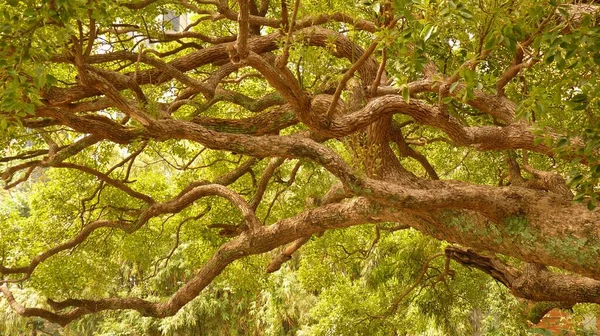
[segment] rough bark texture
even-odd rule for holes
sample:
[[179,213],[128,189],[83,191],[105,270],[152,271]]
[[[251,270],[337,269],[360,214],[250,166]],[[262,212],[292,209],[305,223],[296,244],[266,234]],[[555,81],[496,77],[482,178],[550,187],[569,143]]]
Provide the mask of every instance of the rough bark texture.
[[[378,24],[340,13],[298,18],[277,19],[247,0],[240,0],[237,6],[229,8],[226,1],[203,2],[202,9],[221,19],[235,21],[239,28],[237,36],[206,36],[189,32],[167,38],[195,43],[166,57],[155,57],[159,52],[125,50],[88,54],[75,46],[66,46],[68,52],[51,57],[50,66],[61,64],[78,73],[77,84],[53,86],[42,92],[42,104],[21,122],[32,131],[43,135],[49,148],[23,151],[0,159],[0,163],[8,163],[2,177],[9,189],[27,180],[36,168],[72,169],[88,174],[146,205],[134,210],[134,221],[100,219],[90,222],[76,235],[37,255],[26,265],[0,265],[0,290],[18,315],[38,316],[63,326],[84,315],[106,310],[134,309],[146,316],[163,317],[173,315],[196,296],[234,260],[282,248],[266,270],[274,272],[317,233],[366,223],[395,222],[441,240],[465,246],[446,248],[446,256],[458,262],[484,271],[510,289],[515,296],[535,301],[559,302],[563,305],[586,302],[600,303],[600,212],[572,202],[573,194],[560,175],[531,167],[524,152],[521,164],[508,151],[526,151],[553,157],[557,154],[552,146],[534,141],[534,125],[516,117],[517,102],[507,97],[503,88],[523,69],[534,67],[536,62],[512,64],[498,79],[497,93],[476,88],[462,107],[490,117],[496,124],[467,122],[448,111],[441,100],[466,89],[455,75],[445,76],[432,65],[423,70],[423,76],[401,88],[386,84],[386,63],[376,58],[379,39],[365,49],[346,35],[323,25],[340,22],[369,34],[381,29]],[[219,196],[229,200],[242,214],[244,222],[234,227],[217,224],[231,238],[188,281],[167,300],[156,303],[137,298],[47,301],[52,310],[24,307],[13,298],[11,283],[23,281],[34,275],[35,268],[50,257],[83,243],[93,231],[119,229],[131,234],[153,219],[182,211],[202,197]],[[161,202],[132,188],[128,181],[74,162],[81,151],[104,142],[125,145],[137,142],[187,140],[211,149],[227,151],[251,157],[235,170],[212,181],[192,181],[175,197]],[[436,129],[446,143],[478,151],[506,151],[510,185],[495,186],[440,179],[441,175],[403,130],[408,123]],[[311,160],[340,180],[327,195],[292,217],[278,219],[273,225],[265,225],[255,213],[276,170],[287,159]],[[321,90],[307,87],[289,68],[289,50],[291,42],[325,50],[329,57],[343,59],[349,64],[341,82]],[[227,186],[249,171],[260,158],[272,158],[259,180],[253,197],[248,200]],[[274,91],[257,98],[248,97],[226,84],[238,83],[253,77]],[[166,102],[149,102],[143,91],[165,83],[179,88],[177,96]],[[85,136],[70,144],[58,146],[51,138],[62,128]],[[401,165],[402,156],[416,159],[428,175],[423,178]],[[226,118],[202,115],[218,104],[228,104],[232,111]],[[322,143],[327,140],[341,141],[347,148],[352,162],[343,159],[341,153]],[[524,267],[512,266],[492,256],[495,252],[523,261]],[[119,61],[143,64],[143,70],[118,70]],[[97,37],[89,32],[73,39],[85,46]],[[152,5],[152,0],[133,5],[122,5],[134,11]],[[279,134],[282,130],[301,123],[305,130]],[[261,36],[261,27],[287,28]],[[235,118],[237,108],[255,114],[249,117]],[[98,27],[118,35],[127,36],[116,27]],[[119,165],[133,164],[139,153],[124,159]],[[247,77],[232,79],[238,70],[250,70]],[[213,69],[206,77],[195,74],[194,69]],[[388,29],[401,29],[395,20],[387,20]],[[546,128],[544,136],[555,139],[560,135]],[[559,267],[569,273],[557,274],[545,266]],[[393,119],[396,114],[410,121],[402,125]],[[472,68],[479,60],[465,63],[460,69]],[[117,114],[102,113],[107,107],[116,110]],[[521,175],[522,170],[534,176],[528,180]],[[286,184],[293,184],[297,168]],[[184,107],[195,111],[191,113],[179,113]],[[479,57],[485,58],[491,51],[484,51]],[[280,57],[271,53],[283,49]],[[524,49],[532,42],[527,40],[522,45]],[[582,157],[582,164],[592,164]]]

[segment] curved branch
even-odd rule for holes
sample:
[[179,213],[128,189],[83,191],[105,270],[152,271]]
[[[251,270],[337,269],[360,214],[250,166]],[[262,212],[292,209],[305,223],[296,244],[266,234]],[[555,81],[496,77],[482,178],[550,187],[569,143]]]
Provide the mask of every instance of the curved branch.
[[150,196],[136,191],[132,189],[123,182],[114,179],[105,174],[91,168],[84,166],[72,163],[58,162],[60,163],[53,164],[52,167],[59,168],[65,168],[78,170],[97,177],[98,179],[107,183],[121,190],[129,195],[133,197],[144,201],[149,204],[154,204],[156,201]]
[[99,220],[86,225],[77,235],[66,242],[58,245],[55,247],[41,253],[34,257],[27,266],[15,267],[7,267],[0,265],[0,272],[2,275],[15,274],[25,274],[24,278],[17,280],[0,280],[0,284],[15,282],[20,282],[29,278],[37,266],[52,256],[62,251],[75,247],[85,240],[91,233],[100,228],[118,228],[124,231],[128,231],[130,228],[130,223],[122,221]]
[[535,301],[569,302],[574,303],[579,302],[600,303],[600,281],[584,277],[565,274],[555,273],[538,264],[527,264],[521,269],[510,266],[498,259],[477,254],[473,250],[455,247],[446,247],[446,256],[466,266],[474,267],[487,273],[510,289],[515,296]]
[[119,310],[126,309],[135,310],[146,316],[161,317],[172,316],[186,304],[193,299],[218,275],[232,262],[248,255],[263,253],[295,240],[326,229],[341,228],[359,224],[372,220],[368,214],[376,207],[362,197],[343,204],[332,204],[306,211],[294,217],[282,220],[271,226],[262,226],[251,232],[243,234],[221,246],[196,274],[193,279],[188,282],[171,296],[168,300],[156,303],[136,298],[111,298],[95,300],[86,300],[70,299],[60,302],[49,300],[48,304],[55,310],[60,310],[70,307],[76,307],[72,310],[61,314],[38,308],[25,308],[16,301],[6,285],[0,287],[2,292],[15,312],[23,316],[38,316],[63,326],[82,316],[105,310]]
[[166,209],[170,209],[165,212],[175,213],[183,209],[182,206],[186,206],[201,197],[213,195],[217,195],[227,199],[237,207],[241,212],[250,230],[255,230],[262,225],[256,216],[253,209],[251,207],[241,196],[224,186],[219,184],[209,184],[195,187],[184,193],[183,193],[178,197],[176,202],[164,202],[163,205]]
[[277,168],[283,164],[284,160],[280,158],[273,158],[269,163],[265,169],[258,183],[256,191],[254,196],[249,206],[255,211],[262,200],[264,193],[271,178]]
[[[203,197],[217,195],[226,198],[239,208],[243,215],[249,228],[254,230],[261,226],[260,222],[250,207],[242,197],[220,184],[211,184],[207,185],[193,186],[181,192],[176,198],[160,203],[154,203],[149,207],[140,213],[134,222],[101,220],[95,221],[85,226],[77,235],[66,242],[39,254],[33,258],[27,266],[15,267],[7,267],[0,265],[0,273],[5,274],[17,274],[21,273],[26,275],[24,279],[14,280],[0,280],[0,283],[17,282],[22,281],[28,278],[39,264],[62,251],[75,247],[85,240],[91,233],[101,228],[118,228],[128,233],[132,233],[140,228],[152,218],[163,214],[172,213],[176,213],[191,205],[195,201]],[[224,178],[222,182],[231,182],[233,176],[229,176]]]

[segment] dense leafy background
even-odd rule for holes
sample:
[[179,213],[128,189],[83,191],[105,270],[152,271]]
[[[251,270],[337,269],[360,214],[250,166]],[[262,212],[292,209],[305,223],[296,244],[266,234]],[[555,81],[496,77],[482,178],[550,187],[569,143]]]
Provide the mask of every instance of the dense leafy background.
[[[525,335],[529,331],[524,315],[527,304],[512,297],[505,288],[482,273],[453,264],[456,276],[435,282],[444,265],[442,258],[433,260],[424,280],[400,303],[397,310],[383,317],[396,299],[417,280],[426,259],[442,250],[445,244],[412,230],[386,231],[387,224],[378,229],[370,224],[316,236],[279,272],[265,275],[264,268],[271,256],[255,256],[235,262],[204,291],[176,315],[159,321],[131,312],[102,313],[84,318],[56,332],[72,335],[385,335],[396,334],[471,335],[476,324],[485,335]],[[55,299],[137,296],[156,301],[172,294],[224,241],[208,223],[238,224],[242,217],[227,201],[206,197],[178,214],[153,219],[134,235],[108,230],[93,233],[85,243],[40,265],[32,278],[22,283],[16,297],[26,306],[43,306],[46,296]],[[477,124],[493,124],[493,119],[466,106],[475,88],[492,91],[499,75],[511,62],[521,40],[536,30],[540,21],[557,10],[556,22],[569,17],[566,7],[555,1],[466,1],[394,0],[394,14],[404,17],[402,30],[379,31],[389,59],[388,75],[398,87],[421,77],[429,56],[446,75],[458,72],[464,87],[458,96],[445,98],[450,114]],[[596,206],[600,165],[580,166],[581,157],[593,162],[594,151],[600,144],[598,68],[600,64],[600,32],[595,18],[584,16],[577,27],[548,28],[536,37],[531,47],[541,51],[539,63],[508,85],[505,94],[519,103],[519,118],[533,122],[541,131],[550,126],[566,136],[538,139],[566,154],[553,160],[532,153],[529,161],[541,168],[554,168],[570,176],[570,184],[577,192],[576,199]],[[20,148],[45,149],[44,138],[19,125],[40,103],[40,90],[55,85],[66,87],[76,82],[76,72],[71,66],[48,66],[50,57],[64,52],[71,35],[78,35],[76,20],[93,16],[99,26],[119,22],[146,25],[149,34],[159,35],[166,28],[155,18],[167,9],[183,14],[187,9],[170,1],[158,1],[142,10],[132,11],[105,0],[8,1],[0,3],[0,152],[5,156],[15,155]],[[0,195],[0,261],[4,264],[22,264],[66,237],[74,236],[89,219],[128,217],[121,209],[138,207],[142,204],[114,187],[99,188],[95,177],[63,168],[39,169],[28,181]],[[129,172],[126,165],[112,172],[116,179],[131,173],[131,187],[160,201],[172,198],[192,180],[210,180],[233,169],[247,158],[235,153],[212,151],[187,141],[146,141],[124,146],[104,142],[85,150],[70,161],[105,171],[136,150],[145,149]],[[324,195],[335,179],[322,168],[310,162],[286,161],[277,171],[256,214],[268,223],[291,216],[308,205],[306,200]],[[505,157],[495,152],[478,152],[436,140],[419,148],[443,178],[495,185]],[[307,89],[314,91],[337,82],[350,63],[300,43],[291,46],[290,65]],[[301,1],[299,18],[316,13],[343,12],[370,20],[379,20],[380,1]],[[35,328],[55,330],[40,320],[19,318],[3,299],[0,303],[0,334],[19,335]],[[256,180],[268,164],[265,159],[230,187],[242,195],[251,196]],[[238,29],[231,21],[206,22],[190,30],[216,36]],[[253,98],[271,90],[263,81],[250,79],[230,86]],[[251,116],[249,111],[219,102],[207,110],[204,116]],[[444,137],[443,132],[414,124],[405,130],[414,141]],[[374,36],[336,22],[327,26],[342,31],[366,47]],[[171,82],[143,89],[150,101],[167,100],[173,89]],[[495,52],[472,71],[459,68],[481,52],[481,45]],[[112,40],[93,48],[111,50],[140,48],[132,41]],[[68,144],[80,135],[56,126],[55,141]],[[426,175],[419,164],[408,157],[401,162],[420,176]],[[570,318],[575,321],[596,308],[578,305]],[[577,161],[571,158],[573,139],[583,142]],[[350,155],[341,141],[327,143],[344,155]],[[158,50],[171,50],[175,41],[151,46]],[[176,112],[181,118],[195,114],[190,106]],[[280,16],[280,5],[272,3],[269,16]],[[209,66],[191,73],[200,78],[213,69]],[[296,165],[300,165],[293,185],[287,183]],[[189,170],[181,168],[202,150]],[[295,132],[303,126],[295,126],[283,132]],[[406,116],[396,116],[398,122],[408,121]],[[108,108],[107,116],[119,113]]]

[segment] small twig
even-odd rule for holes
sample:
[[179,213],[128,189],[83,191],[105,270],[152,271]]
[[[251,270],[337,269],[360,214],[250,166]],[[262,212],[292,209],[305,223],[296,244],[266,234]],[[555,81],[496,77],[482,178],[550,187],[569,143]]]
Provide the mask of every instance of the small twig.
[[[327,113],[327,118],[328,122],[331,122],[333,115],[335,111],[342,91],[345,87],[347,83],[353,76],[356,71],[366,62],[377,47],[382,38],[381,36],[378,36],[348,71],[344,75],[337,87]],[[385,28],[389,29],[395,25],[399,20],[395,19]]]
[[337,106],[342,91],[345,87],[348,81],[352,78],[354,74],[366,61],[371,55],[377,47],[381,39],[382,38],[376,38],[375,40],[362,55],[354,64],[344,75],[337,87],[335,92],[331,103],[327,112],[327,119],[330,123]]
[[384,47],[382,51],[382,60],[379,67],[376,77],[373,83],[372,84],[370,92],[371,92],[371,95],[375,96],[377,92],[377,89],[380,84],[383,73],[384,73],[387,60],[387,48]]
[[[299,8],[300,0],[295,0],[294,6],[292,14],[291,23],[290,22],[283,50],[282,51],[282,55],[277,59],[276,66],[279,68],[284,68],[287,63],[289,56],[289,50],[291,42],[292,33],[294,29],[297,13]],[[282,0],[282,11],[284,5],[286,0]],[[285,17],[287,20],[287,12]],[[285,23],[284,26],[285,29]]]
[[207,208],[200,213],[199,215],[191,217],[186,218],[179,223],[176,230],[175,241],[173,246],[168,255],[157,260],[154,265],[154,270],[153,274],[147,277],[142,279],[142,281],[148,280],[150,278],[154,277],[158,273],[158,269],[162,261],[165,261],[162,267],[166,268],[171,258],[179,246],[181,229],[184,224],[190,221],[196,221],[200,219],[206,215],[212,208],[208,205]]

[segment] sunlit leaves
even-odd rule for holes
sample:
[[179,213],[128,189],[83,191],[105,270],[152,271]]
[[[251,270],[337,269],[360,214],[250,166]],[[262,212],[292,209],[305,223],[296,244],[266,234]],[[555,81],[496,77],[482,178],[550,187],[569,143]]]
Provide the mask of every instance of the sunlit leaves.
[[[592,18],[584,16],[579,24],[565,25],[566,9],[546,2],[396,0],[391,3],[397,26],[383,30],[387,1],[317,1],[301,1],[300,18],[336,13],[373,21],[376,33],[360,30],[350,21],[330,20],[322,25],[365,47],[378,37],[388,56],[380,86],[394,86],[406,104],[425,103],[440,111],[430,118],[412,118],[394,110],[394,121],[402,124],[408,146],[426,156],[442,178],[486,185],[506,185],[504,153],[457,142],[439,129],[420,124],[421,120],[452,121],[454,126],[502,128],[506,122],[469,106],[478,95],[492,96],[492,108],[516,109],[517,125],[538,128],[546,136],[534,140],[549,156],[530,154],[531,165],[570,174],[569,186],[589,209],[596,207],[600,174],[598,126],[590,122],[598,117],[598,30]],[[313,238],[276,274],[266,275],[263,270],[272,255],[257,256],[234,263],[197,298],[174,317],[153,323],[134,314],[104,315],[95,321],[97,330],[108,333],[127,328],[138,333],[238,334],[390,334],[394,332],[470,334],[469,315],[478,310],[485,314],[484,326],[489,334],[517,334],[524,329],[516,303],[490,280],[471,270],[461,269],[454,280],[435,284],[443,259],[433,261],[426,280],[390,317],[379,318],[400,291],[412,285],[427,257],[442,250],[444,245],[410,231],[390,233],[367,225],[329,233]],[[87,90],[71,57],[76,43],[89,32],[92,17],[103,30],[90,48],[93,54],[131,52],[150,57],[194,41],[196,50],[207,48],[209,44],[190,37],[156,44],[170,26],[155,18],[168,11],[184,14],[191,6],[213,11],[214,4],[204,3],[178,5],[170,1],[151,2],[143,10],[129,11],[111,1],[52,1],[12,1],[0,5],[0,131],[3,135],[1,149],[8,157],[20,149],[35,151],[46,148],[54,141],[59,148],[79,139],[78,124],[38,128],[12,127],[30,119],[42,102],[53,109],[93,103],[86,99],[66,104],[53,102],[49,90],[75,92]],[[31,284],[48,296],[63,297],[71,294],[86,297],[135,296],[154,301],[165,299],[193,277],[195,273],[229,237],[221,237],[209,224],[238,225],[244,221],[238,209],[222,198],[206,196],[179,212],[154,218],[133,234],[110,229],[98,231],[78,247],[57,255],[37,271]],[[2,261],[8,264],[22,264],[54,244],[67,240],[96,218],[132,221],[149,205],[112,184],[84,172],[40,167],[10,202],[0,203],[3,225],[0,229]],[[205,149],[201,144],[180,140],[150,141],[146,135],[128,145],[116,145],[114,139],[99,142],[67,161],[106,173],[111,178],[160,202],[172,199],[191,183],[205,183],[234,170],[250,158],[237,153]],[[336,179],[315,162],[287,159],[275,170],[255,214],[268,226],[315,206]],[[310,31],[292,37],[287,67],[309,97],[330,92],[359,55],[355,46],[349,59],[337,58],[341,50],[334,35],[324,42],[326,48],[306,46]],[[137,105],[154,118],[190,119],[194,116],[240,119],[257,115],[242,107],[221,101],[203,110],[201,106],[213,97],[190,94],[177,79],[151,86],[152,78],[144,77],[140,88],[149,101]],[[273,87],[253,69],[248,66],[227,74],[220,86],[254,99],[273,93]],[[239,23],[203,14],[191,17],[198,22],[187,31],[212,37],[235,35]],[[228,187],[251,201],[270,160],[262,159]],[[353,139],[333,139],[323,144],[339,153],[353,169],[360,170],[366,152],[378,149],[376,145],[352,151],[346,145],[365,141],[366,136]],[[127,129],[142,129],[114,107],[93,111],[84,110],[63,115],[114,124]],[[91,66],[139,79],[151,65],[119,59]],[[419,177],[427,176],[422,164],[391,144],[402,166]],[[184,71],[188,77],[204,83],[222,65],[220,61]],[[495,85],[506,69],[527,61],[502,89]],[[169,116],[164,110],[177,96],[187,104]],[[106,25],[116,23],[141,35],[116,34]],[[162,59],[166,64],[195,50],[184,49]],[[281,7],[270,5],[267,22],[281,16]],[[280,132],[287,135],[307,128],[299,123]],[[283,33],[276,27],[262,27],[259,34]],[[410,91],[421,81],[432,83],[432,88]],[[121,161],[138,150],[142,150],[134,163]],[[524,227],[508,223],[510,233],[522,231]],[[130,89],[120,91],[126,100],[135,98]],[[33,122],[57,122],[42,115]],[[557,12],[547,27],[540,22]],[[374,54],[375,62],[381,62],[380,48]],[[341,97],[346,103],[351,96],[349,89]],[[360,105],[373,96],[356,99]],[[66,63],[50,64],[49,59]]]
[[428,38],[429,39],[436,29],[437,28],[433,25],[431,24],[426,24],[423,28],[420,35],[422,36],[423,40],[423,41],[427,42]]

